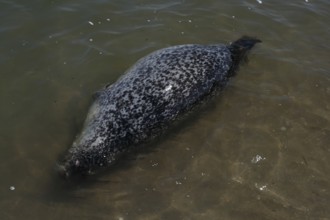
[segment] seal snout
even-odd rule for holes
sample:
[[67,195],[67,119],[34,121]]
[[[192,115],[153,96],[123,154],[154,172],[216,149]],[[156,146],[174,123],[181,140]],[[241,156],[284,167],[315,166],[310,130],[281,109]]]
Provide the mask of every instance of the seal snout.
[[56,164],[56,170],[60,177],[65,178],[63,179],[68,179],[70,177],[70,173],[66,167],[65,165],[61,164]]

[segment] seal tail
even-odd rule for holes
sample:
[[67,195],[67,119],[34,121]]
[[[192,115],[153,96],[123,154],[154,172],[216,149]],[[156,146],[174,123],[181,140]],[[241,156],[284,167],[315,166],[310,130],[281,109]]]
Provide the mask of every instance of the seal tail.
[[231,56],[233,61],[233,63],[230,70],[230,76],[233,76],[239,65],[241,61],[246,59],[248,53],[253,47],[256,43],[261,43],[262,41],[256,38],[247,36],[243,36],[237,40],[230,45],[228,47],[231,52]]

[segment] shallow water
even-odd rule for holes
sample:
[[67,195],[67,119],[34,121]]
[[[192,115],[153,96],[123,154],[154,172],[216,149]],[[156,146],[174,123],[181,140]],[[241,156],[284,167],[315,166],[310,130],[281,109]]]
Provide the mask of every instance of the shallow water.
[[[328,0],[263,1],[248,0],[242,1],[186,1],[182,0],[156,1],[141,0],[137,1],[44,1],[0,0],[0,65],[1,69],[0,94],[0,159],[0,219],[215,219],[330,219],[330,120],[329,109],[330,84],[329,43],[330,4]],[[67,183],[61,180],[54,171],[55,163],[70,145],[82,126],[93,93],[105,85],[116,81],[136,60],[154,50],[171,45],[190,43],[212,44],[217,43],[228,43],[245,34],[256,36],[263,40],[250,54],[248,63],[243,65],[224,91],[207,105],[135,157],[125,159],[115,167],[93,177]]]

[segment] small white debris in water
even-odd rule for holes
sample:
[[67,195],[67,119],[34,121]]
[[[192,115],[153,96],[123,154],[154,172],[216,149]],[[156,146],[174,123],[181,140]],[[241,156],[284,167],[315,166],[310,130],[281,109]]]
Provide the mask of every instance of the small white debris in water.
[[186,147],[186,150],[189,151],[191,149],[188,147]]
[[261,0],[257,0],[258,3],[261,4],[262,4],[262,1]]
[[265,160],[266,158],[259,155],[256,155],[256,156],[252,158],[251,162],[255,164],[262,160]]
[[15,189],[15,186],[11,186],[8,188],[12,191],[16,190]]
[[232,18],[235,19],[235,16],[233,14]]
[[110,18],[105,19],[109,22],[110,22]]
[[182,36],[184,33],[185,32],[181,32]]
[[178,181],[175,181],[176,185],[182,185],[182,183]]
[[91,38],[88,40],[91,42],[93,42],[93,39]]
[[65,65],[68,63],[64,62],[62,63]]
[[95,24],[91,21],[88,21],[89,24],[93,26]]
[[267,185],[258,186],[257,182],[256,184],[255,182],[255,187],[259,189],[261,191],[265,190],[267,187]]
[[188,20],[189,23],[193,22],[191,21],[193,20]]
[[118,220],[124,220],[124,218],[122,217],[118,217]]
[[188,194],[185,196],[188,198],[190,198],[190,195]]
[[205,176],[206,175],[203,171],[201,174],[201,176]]
[[305,0],[305,2],[310,2],[307,0]]
[[155,163],[150,166],[154,167],[158,166],[158,163]]
[[148,18],[147,22],[151,22],[150,18],[149,20]]

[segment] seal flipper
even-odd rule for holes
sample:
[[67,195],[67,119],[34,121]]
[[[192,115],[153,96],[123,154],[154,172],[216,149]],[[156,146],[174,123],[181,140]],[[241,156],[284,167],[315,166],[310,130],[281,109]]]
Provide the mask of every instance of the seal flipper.
[[106,85],[101,89],[97,91],[92,94],[92,100],[94,101],[98,98],[99,98],[102,93],[106,90],[110,88],[112,85],[111,83],[110,83]]
[[256,43],[261,43],[262,41],[256,38],[247,36],[243,36],[237,40],[230,45],[228,47],[231,53],[231,55],[233,62],[229,72],[230,74],[228,75],[232,76],[234,75],[241,61],[245,59],[248,53],[253,47]]
[[92,96],[92,100],[94,101],[98,99],[101,95],[101,94],[104,89],[100,89],[102,90],[99,90],[93,93]]

